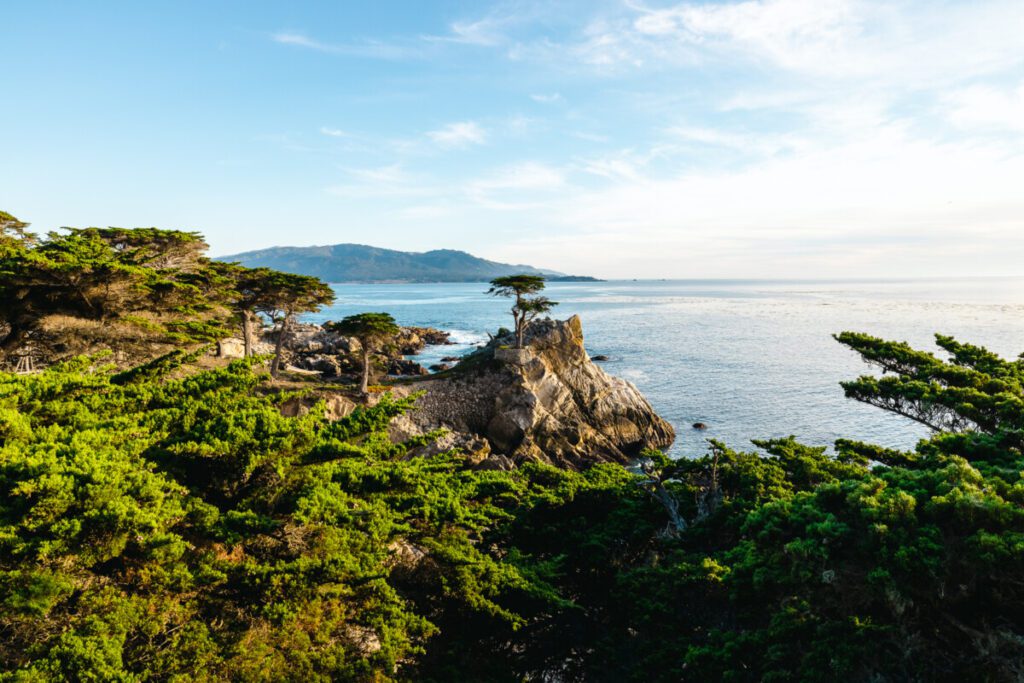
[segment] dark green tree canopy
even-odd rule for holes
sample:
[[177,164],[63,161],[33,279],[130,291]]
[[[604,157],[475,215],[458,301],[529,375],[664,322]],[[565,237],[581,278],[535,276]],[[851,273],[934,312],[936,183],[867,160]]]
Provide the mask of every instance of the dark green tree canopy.
[[261,311],[276,319],[315,309],[334,298],[329,286],[314,278],[214,262],[205,257],[207,245],[199,233],[151,228],[67,228],[39,240],[25,230],[26,224],[5,213],[0,216],[0,356],[27,346],[53,359],[108,347],[130,360],[146,360],[181,344],[209,343],[228,335],[228,323],[245,312]]
[[526,274],[515,275],[499,277],[492,280],[488,293],[496,296],[511,297],[520,297],[542,291],[545,287],[545,278],[541,276]]
[[247,286],[246,295],[254,303],[256,310],[275,320],[293,317],[301,313],[318,311],[323,306],[331,304],[336,297],[328,284],[314,277],[265,269],[256,269],[247,273],[244,282]]
[[29,246],[34,243],[37,238],[34,234],[26,230],[29,224],[22,221],[7,212],[0,210],[0,250]]
[[390,314],[381,312],[368,312],[348,316],[339,321],[330,324],[331,329],[341,334],[372,341],[382,340],[395,335],[401,330],[394,319]]
[[[7,333],[0,345],[8,353],[32,336],[34,343],[63,348],[76,337],[88,336],[88,328],[101,337],[104,331],[96,326],[125,323],[117,331],[125,337],[162,339],[167,342],[214,339],[222,330],[222,321],[227,315],[227,302],[206,270],[209,262],[201,255],[207,246],[196,233],[150,229],[135,230],[87,228],[49,234],[45,239],[0,254],[0,317],[7,325]],[[63,333],[63,327],[74,328],[71,334]]]

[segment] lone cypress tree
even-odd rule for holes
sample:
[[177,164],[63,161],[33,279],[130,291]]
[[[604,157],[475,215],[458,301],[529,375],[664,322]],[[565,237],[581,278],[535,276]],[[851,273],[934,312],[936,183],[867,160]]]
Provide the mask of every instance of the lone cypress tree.
[[360,341],[362,348],[362,362],[363,366],[360,389],[363,394],[368,394],[370,359],[370,354],[384,341],[397,335],[401,330],[391,315],[387,313],[375,313],[369,312],[349,316],[330,326],[333,330],[345,335],[356,337]]
[[538,316],[551,310],[557,303],[543,296],[529,296],[541,292],[545,287],[545,281],[544,276],[522,274],[499,277],[491,280],[491,286],[487,293],[496,296],[502,296],[516,299],[511,309],[514,322],[517,348],[523,348],[525,330],[530,321]]

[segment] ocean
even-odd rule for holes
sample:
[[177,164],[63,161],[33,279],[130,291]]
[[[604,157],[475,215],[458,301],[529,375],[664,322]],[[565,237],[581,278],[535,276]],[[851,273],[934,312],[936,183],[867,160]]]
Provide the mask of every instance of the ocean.
[[[807,444],[829,446],[838,438],[854,438],[893,448],[911,448],[928,430],[910,420],[846,399],[838,382],[872,372],[854,353],[837,343],[830,335],[845,330],[859,331],[940,352],[934,345],[934,333],[948,334],[1011,358],[1024,352],[1024,278],[989,278],[985,279],[878,281],[750,281],[730,280],[618,281],[583,283],[550,283],[545,294],[559,303],[552,315],[561,319],[577,313],[581,318],[588,352],[610,356],[603,369],[636,384],[658,413],[674,425],[679,435],[670,452],[674,457],[693,457],[706,451],[708,438],[720,439],[735,449],[753,449],[750,440],[794,435]],[[428,348],[416,359],[425,365],[470,351],[501,326],[512,327],[508,301],[485,295],[486,283],[439,284],[333,285],[338,297],[334,305],[305,319],[316,323],[366,311],[389,311],[400,324],[437,327],[449,331],[457,345]],[[695,421],[709,425],[705,432],[692,429]]]

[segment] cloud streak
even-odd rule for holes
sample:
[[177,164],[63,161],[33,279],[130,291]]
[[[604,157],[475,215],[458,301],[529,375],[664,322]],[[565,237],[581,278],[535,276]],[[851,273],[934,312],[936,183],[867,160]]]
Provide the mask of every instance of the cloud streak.
[[388,43],[375,40],[367,40],[356,43],[339,43],[325,42],[311,37],[301,32],[281,31],[271,35],[270,38],[274,43],[326,54],[389,60],[400,60],[422,56],[421,52],[414,47]]
[[487,140],[487,133],[478,123],[471,121],[464,121],[449,124],[439,129],[427,132],[427,137],[439,146],[449,148],[463,148],[475,145],[483,145]]

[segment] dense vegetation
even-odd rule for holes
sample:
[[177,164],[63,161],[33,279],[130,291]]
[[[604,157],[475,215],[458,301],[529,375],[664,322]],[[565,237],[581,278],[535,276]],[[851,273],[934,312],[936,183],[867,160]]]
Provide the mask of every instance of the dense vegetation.
[[518,680],[546,675],[571,680],[835,680],[1015,679],[1021,674],[1024,524],[1021,441],[1024,422],[1023,365],[941,337],[951,362],[860,335],[842,335],[841,340],[897,374],[848,383],[849,395],[954,425],[907,453],[840,441],[837,458],[789,439],[759,443],[766,453],[740,453],[716,444],[705,457],[671,462],[654,454],[647,471],[677,499],[683,528],[667,527],[663,505],[647,493],[649,479],[609,465],[578,474],[530,464],[511,472],[475,472],[456,454],[407,458],[420,443],[392,444],[383,428],[406,404],[387,400],[332,423],[316,408],[298,418],[281,417],[280,404],[290,396],[265,392],[249,362],[182,376],[183,353],[120,374],[85,358],[28,376],[0,375],[0,659],[8,676],[28,680],[298,680]]
[[330,287],[316,278],[210,260],[205,254],[207,247],[199,233],[151,228],[69,228],[41,237],[27,230],[28,224],[0,210],[0,354],[33,356],[49,362],[99,350],[114,350],[120,363],[144,361],[171,350],[216,341],[227,336],[232,328],[240,328],[249,356],[256,330],[268,322],[276,327],[278,344],[273,365],[276,374],[288,326],[298,313],[313,311],[334,299]]
[[[841,440],[833,453],[786,439],[759,442],[757,452],[738,452],[716,442],[704,455],[674,461],[651,451],[636,472],[609,464],[574,473],[528,462],[511,471],[482,471],[457,452],[429,455],[433,434],[400,444],[388,439],[387,424],[411,404],[380,395],[342,420],[328,420],[322,399],[336,389],[311,384],[308,397],[285,391],[262,370],[259,356],[205,371],[194,365],[206,327],[189,327],[188,346],[127,370],[103,354],[73,358],[35,374],[0,374],[0,681],[329,680],[383,681],[966,680],[1012,681],[1024,676],[1024,359],[1007,360],[946,337],[937,337],[946,359],[858,333],[837,338],[884,372],[843,384],[848,396],[924,423],[935,433],[909,453]],[[13,329],[12,311],[62,306],[91,321],[96,301],[109,301],[119,319],[150,310],[163,336],[182,322],[213,324],[203,298],[192,314],[174,292],[216,293],[190,280],[196,269],[152,260],[152,241],[172,243],[185,264],[196,263],[198,237],[187,233],[116,234],[90,229],[38,241],[0,214],[1,290],[22,302],[4,301],[4,322]],[[227,267],[213,271],[234,279],[226,315],[267,309],[259,282],[245,285]],[[279,303],[282,322],[323,293],[314,285],[305,304]],[[57,285],[82,297],[46,295]],[[29,339],[40,340],[46,329],[30,326]],[[125,285],[102,287],[101,273]],[[310,410],[286,418],[301,400]]]

